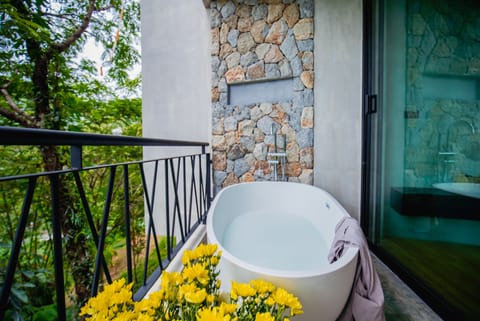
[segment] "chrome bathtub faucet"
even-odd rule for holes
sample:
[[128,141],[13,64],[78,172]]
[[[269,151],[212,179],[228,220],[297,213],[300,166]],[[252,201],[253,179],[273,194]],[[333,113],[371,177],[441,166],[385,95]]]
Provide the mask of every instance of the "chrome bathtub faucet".
[[[272,168],[273,178],[274,181],[285,181],[286,179],[285,173],[286,153],[286,139],[285,135],[282,135],[284,139],[283,148],[282,152],[279,151],[277,140],[277,130],[272,123],[271,130],[271,134],[274,138],[273,152],[267,152],[267,161],[271,168]],[[281,176],[279,176],[278,169],[279,165],[281,169]]]

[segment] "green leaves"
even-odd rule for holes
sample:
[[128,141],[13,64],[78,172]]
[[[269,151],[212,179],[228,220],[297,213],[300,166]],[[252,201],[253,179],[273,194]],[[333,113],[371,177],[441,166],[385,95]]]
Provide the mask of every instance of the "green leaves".
[[[131,75],[131,68],[139,62],[140,7],[139,0],[121,1],[98,0],[93,7],[90,0],[57,0],[51,1],[39,0],[33,1],[19,0],[0,3],[0,87],[4,90],[0,96],[0,118],[7,117],[13,125],[24,125],[33,121],[25,116],[36,117],[35,125],[45,128],[62,129],[62,120],[69,117],[72,96],[104,101],[120,97],[139,97],[140,77]],[[105,59],[110,65],[101,76],[99,69],[100,61],[96,62],[80,56],[88,39],[93,40],[101,50],[111,52]],[[58,119],[40,119],[52,114]],[[16,109],[22,110],[25,114],[21,115]]]
[[[48,29],[48,23],[44,20],[40,14],[28,10],[27,6],[20,6],[16,7],[9,3],[2,3],[0,6],[0,16],[2,20],[2,31],[6,31],[17,34],[14,36],[24,39],[30,39],[36,41],[48,41],[50,37],[50,33]],[[14,48],[19,48],[19,42],[14,42]]]
[[[140,26],[139,0],[17,0],[0,2],[0,125],[33,127],[110,134],[119,127],[124,135],[141,136],[141,99],[118,99],[118,97],[139,97],[140,77],[131,77],[129,70],[139,59],[138,47]],[[45,266],[51,258],[47,255],[49,242],[37,242],[44,233],[48,233],[49,226],[42,213],[48,213],[46,198],[32,208],[36,224],[30,224],[31,231],[23,249],[28,254],[22,263],[22,269],[36,269],[35,276],[23,275],[16,282],[20,284],[12,293],[10,320],[22,320],[21,312],[36,320],[55,320],[47,298],[40,296],[53,294],[49,283],[53,278],[42,278],[38,273],[38,266]],[[0,176],[42,171],[42,162],[49,156],[49,163],[54,164],[59,168],[68,163],[68,154],[62,146],[58,148],[58,154],[42,155],[37,148],[12,146],[3,149],[0,161]],[[21,188],[4,183],[1,196],[0,207],[5,215],[0,216],[0,221],[6,228],[0,231],[0,243],[8,243],[13,237],[13,231],[22,199]],[[87,147],[84,152],[85,163],[97,164],[118,162],[122,159],[141,159],[141,148],[112,149],[99,149],[90,151]],[[111,65],[102,77],[95,62],[80,55],[88,39],[92,39],[103,49],[112,48]],[[85,234],[78,231],[81,222],[76,220],[64,227],[64,241],[73,240],[81,244]],[[143,216],[143,198],[140,189],[133,196],[139,207],[132,210],[132,215]],[[112,209],[112,221],[121,223],[122,216],[121,206]],[[29,296],[31,305],[42,310],[26,311],[21,309]],[[89,196],[94,198],[102,188],[94,184],[95,189]],[[39,195],[49,195],[40,191],[48,189],[47,185],[38,186]],[[74,274],[75,285],[81,285],[83,280]],[[32,296],[45,301],[33,303]],[[100,182],[103,178],[96,177],[92,180]],[[67,260],[73,261],[70,250]],[[135,186],[140,186],[138,174]],[[28,295],[38,290],[40,295]],[[4,259],[0,247],[0,261]],[[79,266],[70,266],[73,272]],[[139,226],[137,230],[145,230]],[[83,252],[76,247],[78,253]]]

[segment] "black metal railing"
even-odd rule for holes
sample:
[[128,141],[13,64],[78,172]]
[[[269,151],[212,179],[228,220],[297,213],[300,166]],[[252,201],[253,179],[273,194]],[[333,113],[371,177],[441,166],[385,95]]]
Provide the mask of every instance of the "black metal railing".
[[[112,229],[110,217],[112,204],[123,203],[123,228],[127,281],[131,283],[134,278],[134,270],[142,269],[140,284],[134,295],[135,300],[141,299],[147,292],[189,237],[200,224],[204,223],[211,199],[211,184],[210,155],[207,151],[208,143],[179,141],[119,136],[66,132],[46,130],[0,127],[0,145],[55,146],[70,146],[71,167],[56,171],[33,173],[20,173],[16,175],[0,178],[0,190],[10,188],[8,184],[16,181],[23,189],[23,200],[19,210],[15,233],[8,254],[8,264],[4,270],[0,298],[0,321],[8,307],[19,266],[19,259],[25,246],[25,233],[30,223],[32,212],[32,205],[35,201],[49,199],[50,225],[47,229],[52,247],[58,320],[66,320],[66,294],[68,290],[65,278],[65,242],[61,224],[64,213],[60,208],[61,180],[69,180],[81,213],[74,214],[81,217],[90,234],[87,238],[95,249],[95,261],[91,277],[90,295],[96,295],[102,282],[112,283],[111,270],[106,258],[105,249]],[[180,156],[142,160],[130,160],[120,163],[83,166],[83,146],[114,146],[119,149],[123,146],[183,147],[200,148],[200,152]],[[132,224],[134,219],[131,214],[132,209],[131,194],[132,188],[140,188],[142,210],[136,209],[144,220],[143,264],[133,264],[134,240],[132,236]],[[90,175],[102,170],[106,177],[106,188],[102,186],[102,192],[88,190],[85,183]],[[103,210],[97,203],[93,204],[89,193],[103,193]],[[34,196],[39,189],[39,180],[49,185],[48,195]],[[132,183],[133,172],[137,179]],[[156,262],[154,267],[149,266],[152,261]],[[119,179],[119,171],[123,174]]]

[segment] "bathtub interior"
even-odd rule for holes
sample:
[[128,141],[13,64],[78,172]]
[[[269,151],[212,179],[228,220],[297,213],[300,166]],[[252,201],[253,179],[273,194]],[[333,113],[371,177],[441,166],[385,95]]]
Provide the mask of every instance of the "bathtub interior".
[[[233,220],[245,213],[256,212],[259,216],[263,213],[290,213],[308,221],[318,230],[323,242],[329,246],[333,242],[334,234],[334,229],[337,223],[343,216],[348,215],[341,205],[328,193],[316,187],[295,183],[263,182],[239,184],[223,189],[217,197],[212,205],[208,220],[212,227],[208,232],[215,235],[208,235],[209,241],[218,243],[224,252],[223,256],[246,267],[269,274],[289,274],[289,272],[252,265],[239,259],[223,248],[225,233]],[[356,255],[356,251],[347,251],[341,259],[332,264],[320,266],[314,271],[296,271],[302,274],[317,274],[321,271],[327,273],[340,267],[352,259]],[[327,253],[317,253],[326,257]]]

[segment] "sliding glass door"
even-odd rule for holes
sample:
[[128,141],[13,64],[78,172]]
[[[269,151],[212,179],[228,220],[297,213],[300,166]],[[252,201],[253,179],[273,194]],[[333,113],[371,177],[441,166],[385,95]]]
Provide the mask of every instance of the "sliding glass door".
[[376,108],[368,107],[371,112],[366,120],[366,161],[368,165],[366,175],[365,214],[368,219],[369,238],[378,255],[388,262],[445,318],[472,320],[480,317],[480,5],[478,1],[460,0],[393,0],[373,2],[366,17],[372,16],[372,26],[367,37],[368,57],[366,94],[375,97]]

